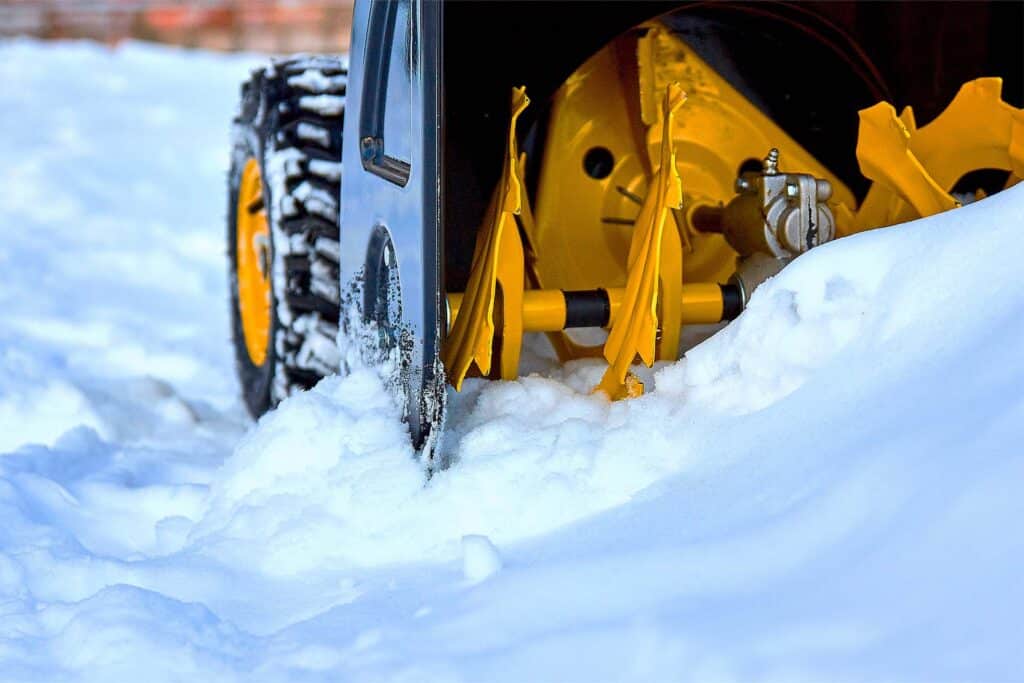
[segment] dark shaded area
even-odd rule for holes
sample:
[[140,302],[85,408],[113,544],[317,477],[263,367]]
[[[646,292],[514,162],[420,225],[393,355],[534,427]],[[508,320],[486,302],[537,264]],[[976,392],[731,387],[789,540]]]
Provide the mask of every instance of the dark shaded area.
[[987,195],[991,195],[1004,188],[1011,174],[1007,171],[998,169],[977,169],[966,174],[957,181],[952,189],[953,193],[968,194],[974,194],[978,190],[982,190]]
[[591,178],[598,179],[602,179],[610,175],[614,167],[615,161],[611,152],[607,149],[603,147],[592,147],[585,155],[583,161],[583,166],[584,170]]

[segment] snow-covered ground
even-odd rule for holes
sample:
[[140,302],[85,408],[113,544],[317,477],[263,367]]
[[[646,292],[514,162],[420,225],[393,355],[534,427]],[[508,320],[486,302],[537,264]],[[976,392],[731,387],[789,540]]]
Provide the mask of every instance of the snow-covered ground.
[[223,224],[228,122],[251,57],[228,57],[131,44],[113,52],[91,44],[0,43],[0,637],[0,681],[923,681],[1024,681],[1024,301],[1018,245],[1024,220],[1024,186],[931,220],[840,241],[803,257],[762,289],[739,321],[655,374],[653,391],[639,400],[610,404],[588,393],[602,367],[585,362],[511,383],[472,383],[454,404],[448,443],[458,463],[427,483],[376,377],[365,373],[327,380],[252,426],[238,401],[228,337]]

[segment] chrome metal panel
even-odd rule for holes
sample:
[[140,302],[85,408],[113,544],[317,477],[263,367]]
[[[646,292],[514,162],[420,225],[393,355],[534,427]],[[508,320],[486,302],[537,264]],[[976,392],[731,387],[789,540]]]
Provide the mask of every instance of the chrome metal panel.
[[349,79],[349,97],[344,134],[341,209],[341,282],[345,307],[341,343],[349,361],[380,366],[388,383],[404,392],[405,414],[415,446],[432,450],[432,427],[443,419],[445,389],[439,360],[440,244],[438,117],[441,15],[440,3],[429,0],[357,0],[354,10]]

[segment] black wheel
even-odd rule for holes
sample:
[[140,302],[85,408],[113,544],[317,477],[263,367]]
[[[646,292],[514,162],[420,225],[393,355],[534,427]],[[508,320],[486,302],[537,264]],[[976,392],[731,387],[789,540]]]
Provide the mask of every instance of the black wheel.
[[339,205],[341,166],[341,144],[347,77],[345,65],[339,58],[318,56],[286,59],[254,72],[241,89],[241,104],[232,128],[233,150],[229,182],[228,229],[232,328],[238,374],[247,408],[256,418],[296,390],[311,388],[319,379],[337,371],[340,359],[337,343],[340,305],[339,258]]

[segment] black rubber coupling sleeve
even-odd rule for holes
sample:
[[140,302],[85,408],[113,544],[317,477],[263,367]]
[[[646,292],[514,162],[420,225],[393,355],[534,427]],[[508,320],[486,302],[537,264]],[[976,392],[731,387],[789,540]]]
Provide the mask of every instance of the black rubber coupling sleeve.
[[722,321],[729,321],[734,320],[742,311],[744,307],[742,293],[740,289],[737,285],[730,284],[720,285],[722,293],[723,304]]
[[[607,291],[603,289],[589,290],[563,291],[566,312],[564,329],[592,327],[608,327],[611,316],[611,305]],[[743,302],[741,290],[737,285],[720,285],[723,305],[722,321],[732,321],[743,311]]]
[[563,291],[566,312],[564,329],[591,327],[605,327],[609,324],[611,315],[611,306],[607,291],[603,289],[571,291]]

